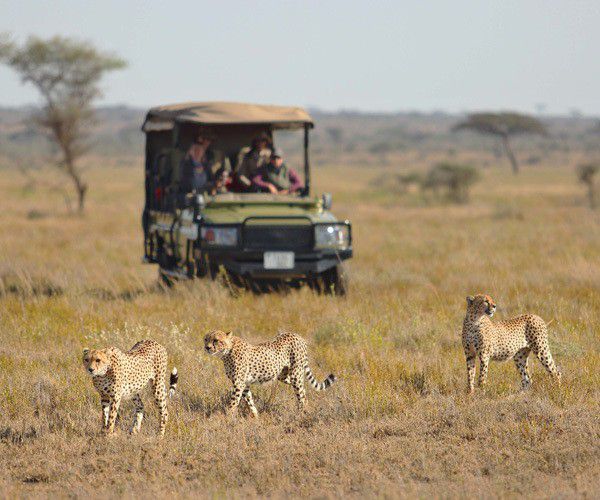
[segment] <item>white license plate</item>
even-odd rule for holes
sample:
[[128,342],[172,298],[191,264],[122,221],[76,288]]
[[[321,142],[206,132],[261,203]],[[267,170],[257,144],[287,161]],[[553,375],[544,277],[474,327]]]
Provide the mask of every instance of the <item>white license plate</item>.
[[265,269],[293,269],[295,264],[295,256],[294,252],[265,252],[263,261]]

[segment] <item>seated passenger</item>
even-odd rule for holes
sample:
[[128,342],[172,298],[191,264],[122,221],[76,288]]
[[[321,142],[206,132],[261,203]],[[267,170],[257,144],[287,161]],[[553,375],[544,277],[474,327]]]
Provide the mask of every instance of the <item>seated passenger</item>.
[[215,180],[212,169],[214,162],[214,155],[210,149],[211,138],[199,136],[190,147],[184,159],[183,159],[181,168],[182,172],[182,185],[184,192],[188,193],[192,192],[201,193],[214,190]]
[[212,194],[220,194],[229,192],[232,188],[232,178],[228,170],[222,167],[217,170],[215,177],[215,182],[214,189]]
[[248,191],[252,186],[252,180],[259,169],[268,163],[271,153],[271,139],[267,134],[263,133],[252,141],[252,146],[244,155],[239,167],[237,168],[235,183],[240,191]]
[[289,194],[297,192],[303,189],[303,184],[296,171],[285,164],[282,157],[282,151],[274,149],[271,155],[269,163],[260,169],[252,180],[253,184],[262,191],[269,192],[273,194]]

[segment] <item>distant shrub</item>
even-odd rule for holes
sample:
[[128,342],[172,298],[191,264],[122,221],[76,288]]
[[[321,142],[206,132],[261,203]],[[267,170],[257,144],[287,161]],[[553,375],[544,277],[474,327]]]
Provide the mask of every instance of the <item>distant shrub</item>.
[[47,214],[44,212],[39,210],[33,209],[29,211],[28,210],[26,217],[31,220],[39,219],[44,218]]
[[378,142],[371,145],[368,149],[369,153],[376,154],[384,155],[397,149],[402,149],[398,147],[394,147],[394,145],[389,142]]
[[417,172],[406,172],[408,173],[394,174],[389,174],[387,173],[379,175],[370,180],[369,185],[374,189],[380,192],[392,193],[396,195],[403,195],[412,192],[418,192],[423,182],[423,175]]
[[543,161],[542,160],[541,156],[537,155],[530,155],[527,159],[526,157],[525,163],[528,165],[537,165],[541,163]]
[[342,141],[344,136],[343,129],[339,127],[328,127],[325,129],[328,136],[331,141],[336,144],[340,144]]
[[584,164],[580,164],[577,168],[577,173],[579,181],[587,186],[588,190],[588,198],[591,209],[595,209],[597,205],[597,182],[598,172],[600,172],[600,163],[586,163]]
[[469,201],[470,191],[471,187],[479,178],[479,173],[473,166],[447,162],[441,162],[432,167],[422,181],[422,187],[423,191],[432,191],[435,195],[439,195],[444,192],[449,200],[455,203],[465,203]]
[[498,205],[497,205],[491,217],[498,220],[510,219],[517,220],[524,220],[525,216],[522,210],[518,206],[512,205],[509,203],[503,203]]
[[421,185],[423,181],[422,175],[416,172],[407,172],[409,173],[399,174],[396,177],[397,185],[399,192],[405,193],[409,191],[413,188],[415,188]]

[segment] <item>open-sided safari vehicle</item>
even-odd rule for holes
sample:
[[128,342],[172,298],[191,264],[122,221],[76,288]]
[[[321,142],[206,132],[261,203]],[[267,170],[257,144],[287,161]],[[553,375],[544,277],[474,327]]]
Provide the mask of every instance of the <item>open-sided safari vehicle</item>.
[[[347,221],[338,221],[330,211],[331,196],[310,197],[309,132],[314,125],[308,113],[301,108],[291,107],[215,102],[169,105],[149,109],[142,129],[146,133],[145,204],[143,215],[145,262],[158,263],[160,277],[167,282],[183,278],[224,276],[231,284],[260,292],[285,286],[299,286],[304,283],[323,293],[345,294],[347,287],[342,262],[352,256],[351,224]],[[304,179],[294,171],[295,186],[278,192],[260,179],[269,181],[270,177],[261,177],[261,172],[282,171],[273,166],[279,131],[299,130],[303,135]],[[249,166],[259,168],[248,175],[247,157],[256,161]],[[196,183],[200,171],[204,184]],[[240,175],[242,166],[246,175]]]

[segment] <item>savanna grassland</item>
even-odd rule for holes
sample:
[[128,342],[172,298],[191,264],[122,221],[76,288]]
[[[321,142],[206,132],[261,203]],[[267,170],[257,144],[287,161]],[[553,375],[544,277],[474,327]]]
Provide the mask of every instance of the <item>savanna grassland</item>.
[[[488,496],[597,497],[600,492],[600,213],[586,208],[584,188],[577,184],[572,165],[559,161],[528,167],[516,178],[501,161],[483,171],[467,206],[423,201],[417,193],[399,194],[384,182],[392,168],[324,166],[315,170],[316,191],[333,191],[335,214],[353,219],[356,257],[350,262],[351,293],[345,299],[316,296],[306,289],[286,295],[234,296],[216,282],[200,281],[165,290],[157,284],[155,267],[141,265],[142,168],[140,160],[128,166],[92,167],[87,173],[91,188],[85,216],[65,216],[60,196],[47,190],[25,188],[22,176],[7,169],[0,172],[0,473],[0,496],[211,496]],[[295,331],[310,340],[313,370],[320,379],[334,371],[340,382],[321,394],[308,389],[309,412],[296,418],[293,392],[281,383],[255,389],[260,418],[257,422],[243,414],[233,423],[222,416],[222,397],[229,388],[220,361],[203,354],[201,339],[209,329],[229,329],[253,342],[269,339],[282,329]],[[123,349],[148,336],[164,344],[180,373],[179,391],[169,406],[171,418],[164,441],[156,440],[157,416],[150,398],[146,398],[148,414],[138,437],[126,434],[133,416],[131,403],[125,402],[117,434],[109,439],[101,436],[99,399],[81,365],[81,348],[114,344]],[[512,363],[492,363],[487,388],[470,397],[465,394],[466,373],[460,338],[466,295],[477,292],[491,293],[499,305],[497,320],[528,311],[549,320],[551,349],[563,373],[563,386],[556,386],[533,358],[533,389],[520,394],[519,378]]]

